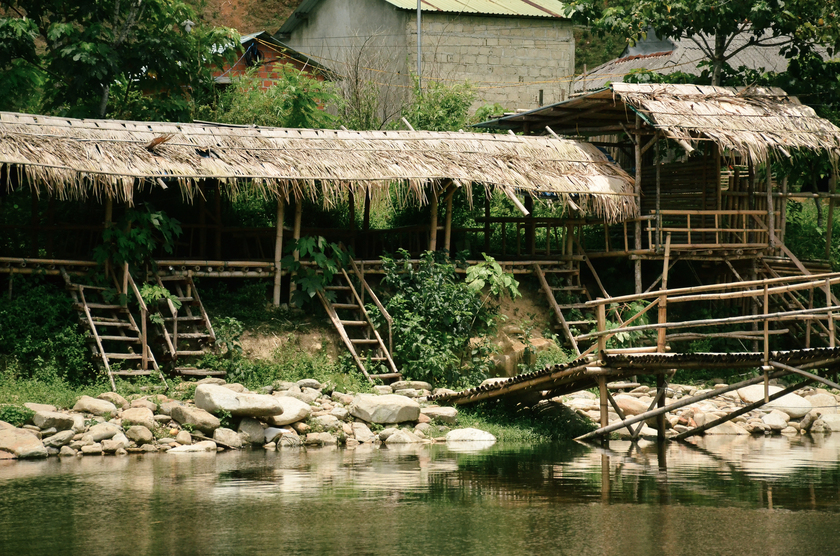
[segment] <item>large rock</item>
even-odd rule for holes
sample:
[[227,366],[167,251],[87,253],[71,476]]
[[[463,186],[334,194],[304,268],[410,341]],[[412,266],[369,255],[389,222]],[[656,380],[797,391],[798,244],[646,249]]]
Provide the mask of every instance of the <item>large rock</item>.
[[260,422],[252,418],[243,418],[238,428],[238,432],[243,433],[248,436],[248,441],[252,444],[256,444],[263,445],[266,441],[265,430]]
[[787,427],[788,420],[786,420],[783,416],[788,416],[782,412],[775,410],[763,416],[762,421],[773,431],[779,432]]
[[285,396],[276,396],[275,399],[280,403],[282,410],[280,414],[272,416],[267,419],[268,424],[274,426],[282,426],[287,425],[310,418],[309,417],[312,410],[311,406],[307,403],[293,397]]
[[143,407],[134,407],[124,410],[121,415],[121,418],[124,423],[128,422],[134,425],[140,425],[145,427],[150,430],[154,430],[156,423],[154,419],[154,414],[150,409]]
[[47,447],[59,448],[70,443],[75,435],[75,431],[71,430],[63,430],[43,440],[43,444]]
[[102,415],[108,414],[112,416],[116,415],[117,409],[115,405],[109,401],[93,398],[89,396],[82,396],[76,403],[73,408],[73,411],[92,414],[101,416]]
[[30,431],[23,429],[14,428],[12,429],[0,429],[0,451],[7,452],[13,454],[20,459],[24,459],[43,458],[48,456],[47,449],[38,437]]
[[97,399],[104,400],[109,402],[113,404],[118,408],[125,408],[129,406],[128,401],[120,395],[114,392],[105,392],[97,396]]
[[427,390],[431,391],[433,389],[430,383],[419,381],[398,381],[391,384],[390,385],[394,392],[398,390],[408,389],[421,390]]
[[820,419],[823,423],[825,428],[833,432],[840,432],[840,414],[826,414],[820,416]]
[[315,433],[308,433],[306,436],[305,444],[313,446],[332,445],[337,445],[337,440],[334,436],[327,432],[317,432]]
[[462,429],[455,429],[446,434],[446,442],[466,442],[477,441],[481,442],[494,441],[496,440],[495,436],[488,432],[473,428],[466,428]]
[[111,423],[100,423],[91,427],[84,435],[85,438],[89,438],[93,440],[93,442],[99,442],[105,439],[109,439],[121,432],[121,428]]
[[103,452],[108,453],[113,453],[118,451],[123,450],[129,446],[129,439],[123,434],[117,434],[112,438],[107,440],[103,440],[101,444]]
[[185,405],[180,402],[176,401],[172,401],[168,402],[161,403],[158,409],[158,413],[161,414],[171,416],[172,410],[176,407]]
[[819,393],[805,398],[811,403],[812,409],[823,415],[834,414],[838,413],[838,406],[837,401],[834,396],[826,393]]
[[360,442],[365,443],[370,443],[375,441],[376,437],[367,425],[361,422],[352,422],[352,430],[354,438]]
[[455,425],[457,421],[458,410],[453,407],[442,407],[432,406],[430,407],[421,408],[421,414],[428,416],[433,421],[441,423]]
[[420,407],[417,402],[409,398],[393,394],[379,396],[362,394],[356,397],[349,410],[354,417],[372,423],[397,423],[409,421],[416,421],[420,414]]
[[43,404],[27,402],[22,405],[34,412],[53,412],[57,411],[56,406],[47,404]]
[[241,436],[237,432],[230,429],[220,427],[215,430],[213,434],[213,439],[224,445],[234,448],[240,448],[243,444]]
[[154,441],[154,437],[151,431],[146,427],[142,425],[133,425],[126,431],[125,436],[129,439],[133,441],[139,446],[151,443]]
[[313,419],[314,423],[319,426],[328,431],[341,429],[342,427],[341,422],[335,416],[331,415],[322,415]]
[[614,397],[615,402],[622,410],[626,416],[634,416],[646,412],[648,409],[648,404],[633,396],[625,394],[619,394]]
[[[796,394],[791,393],[762,406],[766,409],[778,409],[784,412],[794,419],[799,419],[805,416],[812,408],[811,402]],[[737,390],[738,395],[742,401],[748,404],[758,402],[764,399],[764,384],[756,384]],[[771,395],[784,389],[778,386],[771,385],[768,389],[769,394]]]
[[223,386],[204,384],[196,388],[194,399],[196,406],[208,412],[215,413],[225,411],[235,416],[258,417],[264,417],[278,415],[283,413],[283,408],[276,398],[270,395],[235,392]]
[[385,442],[386,445],[401,444],[420,443],[424,441],[418,436],[410,431],[404,429],[400,429],[393,434],[389,436]]
[[189,445],[184,445],[167,450],[167,453],[176,453],[174,454],[183,453],[210,452],[217,452],[217,447],[214,441],[201,441],[197,443]]
[[220,420],[205,410],[196,407],[181,405],[171,407],[171,415],[173,419],[182,425],[189,425],[209,435],[215,430],[221,426]]
[[60,431],[71,429],[73,428],[75,421],[73,417],[67,414],[53,411],[36,411],[32,418],[33,424],[43,430],[44,429],[54,428]]

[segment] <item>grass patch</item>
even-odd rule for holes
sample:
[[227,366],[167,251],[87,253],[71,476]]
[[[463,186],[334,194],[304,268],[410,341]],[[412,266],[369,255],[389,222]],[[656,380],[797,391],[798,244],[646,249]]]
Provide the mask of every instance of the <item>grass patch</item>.
[[578,415],[573,411],[559,404],[540,405],[538,409],[523,408],[499,401],[489,401],[472,406],[459,408],[459,427],[471,427],[491,432],[499,441],[512,442],[542,442],[572,439],[595,429],[592,423]]
[[87,395],[93,397],[110,390],[106,383],[76,386],[62,380],[54,380],[48,383],[36,379],[26,378],[11,378],[0,375],[0,404],[22,405],[29,402],[55,405],[60,408],[70,409],[82,395]]

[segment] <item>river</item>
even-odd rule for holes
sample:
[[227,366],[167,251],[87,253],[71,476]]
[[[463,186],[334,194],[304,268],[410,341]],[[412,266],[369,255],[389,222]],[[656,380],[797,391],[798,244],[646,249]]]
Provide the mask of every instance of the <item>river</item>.
[[430,445],[395,448],[328,448],[270,452],[258,450],[212,454],[159,454],[119,457],[52,458],[42,461],[0,462],[0,555],[69,554],[90,555],[189,554],[494,555],[545,554],[596,555],[840,555],[840,434],[810,438],[709,436],[689,444],[612,441],[607,449],[570,442],[532,445],[497,444],[489,447]]

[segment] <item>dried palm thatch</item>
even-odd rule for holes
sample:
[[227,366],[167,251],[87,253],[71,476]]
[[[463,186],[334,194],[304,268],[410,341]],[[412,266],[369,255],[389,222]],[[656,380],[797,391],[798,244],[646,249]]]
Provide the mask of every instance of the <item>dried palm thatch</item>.
[[770,152],[788,157],[793,149],[828,150],[840,149],[840,129],[829,121],[817,116],[813,109],[800,103],[796,97],[788,96],[782,89],[754,87],[743,88],[683,85],[639,84],[613,83],[611,87],[615,95],[635,109],[652,125],[672,138],[692,143],[703,137],[713,140],[725,150],[736,152],[755,163],[764,162]]
[[593,146],[569,140],[476,133],[448,133],[413,131],[353,131],[262,128],[198,124],[129,122],[106,120],[80,120],[0,112],[0,168],[20,175],[35,191],[62,199],[109,198],[131,204],[137,191],[163,182],[177,182],[185,199],[192,201],[202,180],[218,179],[231,196],[247,190],[269,197],[297,198],[322,196],[328,205],[346,197],[348,192],[370,191],[373,196],[393,195],[395,203],[427,202],[431,186],[483,184],[489,194],[495,191],[508,194],[518,191],[552,194],[593,215],[613,222],[639,214],[632,191],[632,179]]

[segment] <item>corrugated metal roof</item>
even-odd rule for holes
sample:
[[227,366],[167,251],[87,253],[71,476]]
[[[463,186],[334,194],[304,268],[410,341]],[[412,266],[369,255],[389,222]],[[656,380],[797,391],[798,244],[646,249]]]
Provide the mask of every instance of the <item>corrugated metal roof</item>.
[[[575,79],[573,91],[577,93],[598,90],[613,82],[622,82],[624,77],[633,70],[645,69],[663,74],[668,74],[679,71],[697,76],[704,70],[698,65],[707,59],[700,47],[692,39],[686,38],[662,41],[651,31],[647,39],[626,50],[622,57],[610,61]],[[778,47],[747,46],[751,34],[745,32],[734,38],[728,50],[733,51],[743,47],[727,62],[734,68],[744,66],[750,69],[778,72],[787,71],[789,60],[779,53]],[[702,36],[710,44],[714,44],[714,37]],[[825,56],[826,52],[824,48],[816,48],[819,54]]]
[[[555,0],[422,0],[421,7],[422,11],[430,11],[520,16],[566,18],[569,8],[562,2]],[[416,10],[417,0],[385,0],[389,3],[399,8]]]
[[[422,0],[421,10],[428,12],[467,13],[494,15],[504,15],[516,17],[532,17],[567,18],[570,8],[563,2],[556,0]],[[300,4],[275,34],[281,38],[286,37],[317,8],[321,0],[303,0]],[[417,0],[384,0],[399,9],[416,10]]]

